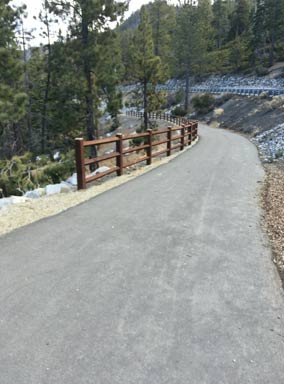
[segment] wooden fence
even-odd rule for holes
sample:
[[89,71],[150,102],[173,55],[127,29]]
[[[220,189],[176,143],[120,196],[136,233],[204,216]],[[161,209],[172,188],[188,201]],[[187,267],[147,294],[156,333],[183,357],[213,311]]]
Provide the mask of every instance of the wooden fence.
[[[157,130],[148,129],[146,132],[128,135],[123,135],[119,133],[114,137],[89,141],[84,141],[82,137],[75,139],[75,149],[76,159],[77,179],[78,189],[86,189],[87,184],[114,172],[119,176],[123,175],[124,168],[131,166],[144,161],[149,165],[152,163],[152,159],[163,154],[170,156],[174,150],[178,149],[182,150],[196,140],[198,135],[198,125],[197,121],[190,121],[184,118],[176,118],[166,114],[159,114],[149,113],[149,119],[157,120],[160,119],[173,123],[176,127],[168,127],[167,129]],[[111,153],[102,155],[95,158],[86,158],[85,150],[89,147],[94,146],[99,146],[103,144],[109,144],[115,142],[115,151]],[[105,171],[94,175],[86,175],[86,167],[92,164],[96,164],[111,159],[116,159],[116,165]],[[143,150],[146,155],[125,164],[124,158],[127,154]],[[123,148],[124,140],[142,139],[142,144],[128,148]],[[136,112],[130,112],[126,115],[142,118],[144,114]],[[164,148],[154,152],[153,148],[164,145]],[[162,134],[165,138],[160,138]]]

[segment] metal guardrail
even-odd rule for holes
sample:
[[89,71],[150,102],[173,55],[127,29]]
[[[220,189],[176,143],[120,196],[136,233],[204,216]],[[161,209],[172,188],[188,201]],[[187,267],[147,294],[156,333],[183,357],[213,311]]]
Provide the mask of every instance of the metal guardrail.
[[[240,95],[247,96],[259,96],[265,92],[268,96],[277,96],[284,95],[284,88],[259,87],[239,86],[214,86],[210,87],[206,86],[205,87],[201,86],[194,86],[189,88],[189,93],[205,93],[220,94],[224,93]],[[159,85],[156,87],[157,91],[164,91],[168,92],[177,91],[181,89],[185,89],[184,85],[171,86],[165,85]],[[138,87],[134,85],[128,85],[130,86],[125,86],[125,90],[132,91]],[[120,88],[123,89],[123,87]]]

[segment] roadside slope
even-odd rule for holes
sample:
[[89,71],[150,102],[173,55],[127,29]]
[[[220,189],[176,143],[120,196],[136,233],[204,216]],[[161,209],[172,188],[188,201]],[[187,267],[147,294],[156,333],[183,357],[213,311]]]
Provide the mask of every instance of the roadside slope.
[[284,348],[284,321],[283,296],[279,277],[271,261],[271,254],[260,226],[259,185],[264,175],[255,147],[243,137],[223,130],[216,130],[203,126],[199,144],[167,164],[64,213],[20,229],[0,238],[1,253],[0,258],[0,339],[1,343],[0,358],[1,384],[68,383],[129,384],[148,383],[162,384],[239,383],[278,384],[282,380]]

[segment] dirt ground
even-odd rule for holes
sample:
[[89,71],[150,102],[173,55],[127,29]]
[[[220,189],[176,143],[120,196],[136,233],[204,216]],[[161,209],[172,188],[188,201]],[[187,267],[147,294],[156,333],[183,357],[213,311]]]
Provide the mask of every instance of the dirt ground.
[[284,161],[282,162],[277,162],[270,164],[265,164],[264,166],[266,173],[266,178],[261,197],[262,199],[262,207],[264,211],[263,224],[270,240],[273,252],[273,262],[276,264],[284,285]]

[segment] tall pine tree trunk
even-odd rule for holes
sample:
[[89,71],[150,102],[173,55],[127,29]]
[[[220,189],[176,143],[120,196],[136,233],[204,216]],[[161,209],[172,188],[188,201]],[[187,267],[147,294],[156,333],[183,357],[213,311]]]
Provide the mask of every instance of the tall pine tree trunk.
[[185,82],[186,80],[185,89],[185,99],[184,108],[186,112],[188,112],[189,102],[189,94],[190,76],[190,60],[188,56],[186,63],[186,67]]
[[[96,129],[94,121],[95,116],[94,115],[94,100],[92,79],[91,70],[91,66],[88,52],[89,48],[89,36],[88,21],[83,9],[82,10],[82,39],[84,50],[83,58],[84,72],[86,83],[86,92],[85,96],[86,108],[87,140],[94,140],[96,137]],[[90,158],[94,158],[97,157],[97,151],[95,146],[91,146]],[[91,172],[97,169],[97,164],[91,164],[90,167]]]
[[23,21],[21,19],[22,29],[22,43],[23,49],[24,69],[25,86],[25,90],[27,97],[27,103],[26,107],[27,109],[26,116],[26,120],[28,135],[28,148],[31,152],[32,150],[32,124],[31,115],[32,117],[31,108],[30,89],[29,72],[28,74],[27,64],[26,43],[24,27]]
[[273,27],[271,38],[270,48],[269,57],[269,62],[270,66],[272,66],[274,62],[274,57],[275,41],[275,31]]
[[156,26],[155,37],[154,48],[154,52],[156,56],[159,56],[160,51],[159,47],[160,33],[160,5],[158,5],[157,19]]
[[47,73],[47,77],[45,87],[45,91],[43,105],[42,111],[41,126],[41,149],[42,153],[45,153],[46,149],[47,129],[47,108],[49,95],[51,76],[50,60],[51,48],[49,43],[48,48],[48,60]]
[[144,130],[147,131],[148,127],[148,107],[147,90],[147,80],[148,79],[144,78],[143,85],[143,99],[144,117]]

